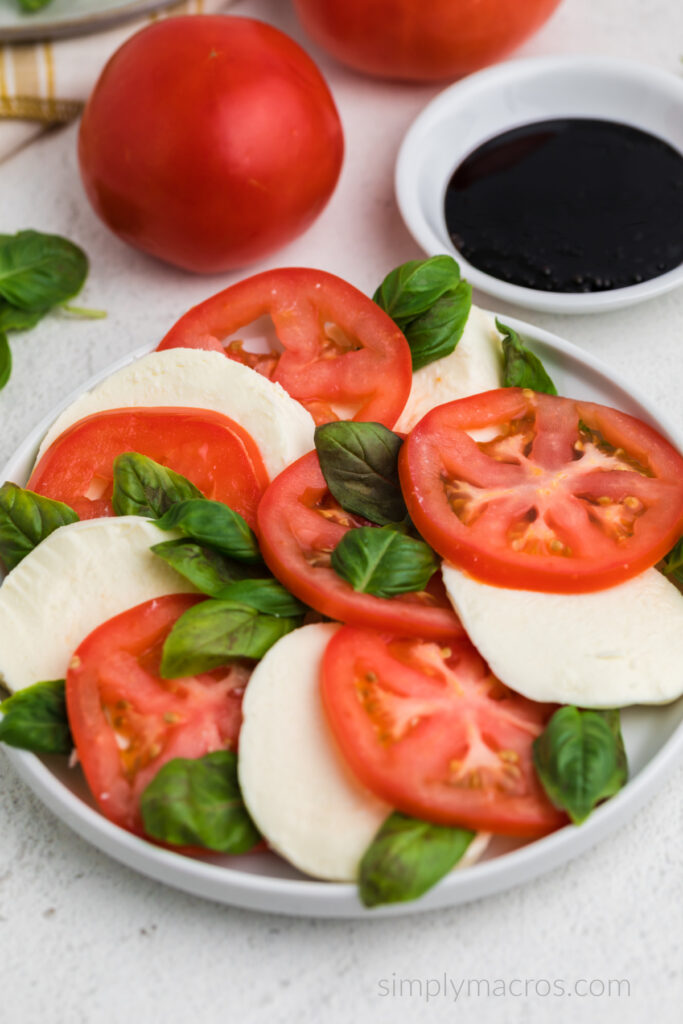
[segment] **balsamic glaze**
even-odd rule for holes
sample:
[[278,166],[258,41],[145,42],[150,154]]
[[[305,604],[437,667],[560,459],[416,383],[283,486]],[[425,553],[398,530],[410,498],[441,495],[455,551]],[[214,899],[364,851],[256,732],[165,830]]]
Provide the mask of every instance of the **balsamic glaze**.
[[667,143],[639,129],[614,122],[579,118],[537,122],[505,132],[482,144],[457,167],[448,183],[445,201],[445,222],[454,245],[473,266],[499,279],[535,289],[562,292],[584,292],[616,289],[656,277],[683,263],[683,156]]

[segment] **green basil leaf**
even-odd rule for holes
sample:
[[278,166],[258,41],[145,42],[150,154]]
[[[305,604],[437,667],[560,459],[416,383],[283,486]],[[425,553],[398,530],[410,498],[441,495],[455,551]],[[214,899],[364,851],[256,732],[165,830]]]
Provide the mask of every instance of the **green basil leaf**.
[[268,579],[244,579],[226,586],[218,596],[223,600],[238,602],[249,606],[262,613],[280,618],[291,618],[304,615],[308,610],[306,606],[286,590],[286,588],[274,578]]
[[673,548],[665,557],[660,564],[661,571],[675,583],[680,586],[683,586],[683,537],[681,537]]
[[209,599],[189,608],[175,623],[164,644],[160,673],[163,678],[175,678],[199,674],[228,664],[236,658],[260,659],[275,642],[300,624],[300,618],[278,618],[258,612],[255,608],[233,601]]
[[42,310],[30,311],[19,309],[6,302],[0,302],[0,331],[4,332],[9,331],[23,331],[31,329],[43,318],[48,311],[47,309]]
[[333,496],[346,511],[358,515],[380,525],[388,525],[405,519],[407,512],[398,477],[398,455],[403,442],[399,436],[379,423],[365,422],[337,421],[316,427],[314,439],[322,473]]
[[31,229],[0,240],[0,295],[13,305],[26,311],[43,311],[70,298],[80,291],[88,272],[88,260],[82,249],[62,236],[44,234]]
[[540,359],[524,345],[519,334],[496,318],[496,325],[499,331],[503,336],[502,344],[504,359],[503,386],[525,388],[538,392],[553,395],[557,395],[556,387],[544,368]]
[[0,704],[3,717],[0,721],[0,741],[11,746],[43,754],[69,754],[74,746],[67,717],[64,679],[37,683],[14,694]]
[[10,482],[6,482],[0,488],[0,559],[7,570],[11,570],[46,537],[59,527],[78,521],[78,516],[69,506],[22,488]]
[[441,255],[425,260],[410,261],[398,267],[388,275],[374,294],[373,299],[394,321],[404,334],[411,349],[413,370],[417,370],[435,360],[450,354],[455,348],[463,333],[471,307],[471,286],[461,279],[458,263],[451,256]]
[[359,896],[366,907],[412,900],[420,897],[447,874],[463,856],[475,835],[472,830],[436,825],[394,811],[385,821],[362,858],[359,873]]
[[223,503],[206,499],[180,501],[169,508],[155,524],[162,530],[176,529],[198,543],[205,544],[238,561],[249,563],[258,563],[262,561],[256,536],[242,516]]
[[47,6],[53,0],[18,0],[20,8],[30,13],[36,12]]
[[248,852],[261,838],[245,806],[239,789],[236,753],[222,749],[195,760],[178,757],[166,763],[141,794],[140,808],[145,831],[150,837],[172,844],[199,846],[222,853],[237,854]]
[[12,363],[12,356],[7,335],[0,329],[0,390],[6,385],[11,375]]
[[565,706],[555,712],[543,732],[533,743],[533,756],[535,769],[550,799],[557,807],[566,810],[575,824],[579,824],[586,819],[597,804],[618,791],[626,783],[628,772],[626,755],[620,728],[619,710],[602,711],[581,709],[574,706]]
[[201,493],[195,485],[181,475],[145,456],[134,452],[129,452],[118,455],[113,464],[113,486],[112,505],[116,515],[130,515],[145,516],[158,520],[175,504],[193,498],[202,498]]
[[161,558],[181,575],[194,584],[199,591],[212,597],[219,597],[227,587],[242,580],[249,579],[260,572],[266,572],[265,567],[251,566],[236,561],[208,547],[190,540],[178,539],[159,543],[151,547],[151,551]]
[[369,593],[379,597],[392,597],[398,594],[424,590],[438,566],[436,557],[431,549],[424,542],[386,528],[363,527],[347,531],[331,554],[331,565],[335,572],[349,583],[356,591]]

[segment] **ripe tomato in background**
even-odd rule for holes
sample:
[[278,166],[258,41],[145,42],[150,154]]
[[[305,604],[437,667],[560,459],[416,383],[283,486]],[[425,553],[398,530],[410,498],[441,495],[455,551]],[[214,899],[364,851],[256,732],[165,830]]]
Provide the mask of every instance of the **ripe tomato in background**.
[[316,65],[292,39],[270,25],[237,16],[194,16],[162,20],[138,32],[115,53],[102,73],[86,106],[79,135],[79,161],[85,190],[98,216],[123,240],[163,260],[192,271],[210,273],[238,267],[258,259],[300,234],[323,209],[336,185],[343,158],[343,132],[334,101]]
[[357,70],[378,76],[425,81],[455,78],[472,72],[501,58],[542,25],[561,0],[414,0],[293,0],[296,12],[311,38],[339,60]]

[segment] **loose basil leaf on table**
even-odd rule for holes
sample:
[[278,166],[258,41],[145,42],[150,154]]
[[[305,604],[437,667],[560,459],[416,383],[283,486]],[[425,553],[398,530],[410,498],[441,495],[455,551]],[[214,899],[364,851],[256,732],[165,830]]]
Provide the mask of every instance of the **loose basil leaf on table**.
[[78,521],[78,516],[68,505],[45,497],[6,481],[0,488],[0,560],[7,570],[11,570],[46,537],[59,527]]
[[556,711],[543,732],[533,743],[533,760],[536,771],[551,801],[558,807],[566,811],[575,824],[583,822],[599,802],[615,794],[627,782],[628,772],[627,760],[620,728],[619,710],[599,710],[581,709],[575,706],[565,706]]
[[52,0],[18,0],[19,6],[24,10],[30,13],[36,12],[42,9],[52,2]]
[[113,484],[112,505],[116,515],[130,515],[145,516],[158,520],[175,504],[194,498],[202,498],[201,492],[191,481],[146,456],[133,452],[118,455],[113,464]]
[[151,547],[151,551],[191,582],[203,593],[211,597],[221,597],[224,590],[233,584],[267,572],[264,566],[249,565],[235,560],[205,545],[201,545],[194,541],[181,538],[176,540],[162,542]]
[[0,296],[12,305],[26,311],[45,311],[55,305],[66,302],[81,290],[88,271],[88,260],[83,250],[67,239],[57,235],[46,234],[32,230],[25,230],[13,235],[0,238]]
[[6,302],[0,300],[0,331],[15,331],[19,332],[32,329],[43,317],[49,310],[44,309],[29,311],[17,308]]
[[11,746],[42,754],[69,754],[74,746],[67,717],[64,679],[37,683],[12,695],[0,704],[3,717],[0,721],[0,741]]
[[162,530],[176,529],[196,542],[207,545],[237,561],[256,564],[262,561],[256,536],[242,516],[223,503],[206,499],[181,500],[170,506],[163,516],[154,523]]
[[203,673],[226,665],[236,658],[259,660],[277,640],[300,625],[301,617],[279,617],[262,613],[245,603],[216,599],[208,599],[193,606],[176,621],[164,644],[160,672],[162,678],[175,678]]
[[503,386],[525,388],[538,392],[553,395],[558,395],[556,387],[537,356],[526,347],[517,333],[510,327],[496,319],[496,325],[499,331],[503,336],[502,344],[504,360],[503,381]]
[[196,759],[176,758],[166,763],[141,794],[140,808],[145,831],[150,837],[175,845],[196,845],[227,854],[239,854],[249,851],[261,838],[243,802],[238,782],[236,753],[223,749]]
[[441,826],[413,818],[395,811],[384,822],[362,859],[359,872],[359,896],[364,905],[368,907],[417,899],[450,872],[466,851],[475,835],[473,831],[460,828]]
[[471,286],[461,278],[458,264],[451,256],[441,255],[425,260],[410,261],[396,268],[387,276],[374,294],[373,299],[394,321],[404,334],[411,350],[413,371],[453,352],[463,333],[471,307]]
[[402,521],[408,516],[400,485],[398,473],[398,455],[403,442],[399,436],[381,424],[370,422],[337,421],[316,427],[314,439],[321,469],[329,490],[345,511],[351,512],[379,525],[388,525]]
[[347,532],[331,554],[331,565],[336,573],[352,585],[354,590],[386,598],[404,593],[424,590],[438,566],[435,554],[424,542],[387,528],[361,527]]
[[4,331],[0,330],[0,389],[4,388],[11,374],[12,364],[12,357],[8,339]]

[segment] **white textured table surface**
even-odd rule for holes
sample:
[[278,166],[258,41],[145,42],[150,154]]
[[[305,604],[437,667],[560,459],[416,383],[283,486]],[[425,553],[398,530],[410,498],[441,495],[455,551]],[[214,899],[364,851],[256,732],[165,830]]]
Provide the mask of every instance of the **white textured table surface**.
[[[516,890],[466,906],[414,918],[348,923],[266,917],[210,904],[146,880],[90,848],[43,808],[0,756],[0,1020],[5,1024],[149,1021],[250,1022],[449,1021],[463,1018],[480,1022],[613,1021],[636,1024],[648,1019],[663,1024],[680,1020],[683,956],[682,765],[638,818],[574,862]],[[52,315],[30,334],[15,337],[13,379],[0,396],[0,465],[47,410],[96,371],[142,343],[157,340],[183,311],[234,278],[189,278],[128,249],[105,231],[86,204],[76,171],[74,128],[35,144],[0,167],[0,231],[29,227],[68,234],[86,248],[93,264],[82,303],[108,310],[108,319],[87,324]],[[305,236],[255,269],[287,264],[318,265],[370,292],[392,266],[420,255],[398,218],[392,191],[393,162],[403,132],[437,89],[374,83],[345,72],[308,45],[335,92],[346,132],[347,154],[342,180],[326,212]],[[683,428],[683,295],[681,291],[632,310],[588,318],[527,316],[588,349],[633,381],[679,428]],[[520,54],[583,52],[627,56],[676,72],[683,47],[683,6],[676,0],[566,0],[554,18]],[[302,40],[286,0],[243,0],[234,11],[265,18]],[[546,995],[545,979],[562,983],[569,996]],[[583,995],[591,978],[595,995]]]

